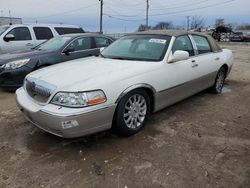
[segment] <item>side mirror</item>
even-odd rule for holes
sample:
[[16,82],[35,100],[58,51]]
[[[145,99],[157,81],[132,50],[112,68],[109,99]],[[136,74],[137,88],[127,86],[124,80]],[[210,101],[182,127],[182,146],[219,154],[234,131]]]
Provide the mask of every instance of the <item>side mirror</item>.
[[15,36],[12,34],[7,34],[4,38],[5,41],[8,42],[15,39]]
[[178,50],[174,52],[175,53],[171,55],[168,61],[168,63],[173,63],[178,61],[187,60],[189,57],[189,53],[185,51],[179,50]]
[[64,54],[69,55],[70,55],[70,53],[75,51],[75,49],[71,47],[69,47],[63,50],[63,52]]

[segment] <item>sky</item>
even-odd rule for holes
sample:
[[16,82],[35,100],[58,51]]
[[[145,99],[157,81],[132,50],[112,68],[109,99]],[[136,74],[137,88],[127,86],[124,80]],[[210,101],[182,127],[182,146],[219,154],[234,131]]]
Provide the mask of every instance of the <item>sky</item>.
[[[39,23],[58,23],[78,25],[87,31],[99,31],[100,8],[100,4],[99,0],[0,0],[0,6],[1,16],[9,16],[9,9],[12,17],[21,17],[24,23],[35,23],[36,21]],[[213,27],[216,18],[224,18],[226,23],[240,24],[245,23],[250,23],[250,0],[169,0],[149,0],[149,25],[153,26],[162,21],[171,21],[176,26],[186,26],[187,16],[198,16],[204,18],[206,25]],[[146,10],[146,0],[104,0],[103,11],[103,29],[104,33],[131,32],[135,32],[140,24],[145,24]]]

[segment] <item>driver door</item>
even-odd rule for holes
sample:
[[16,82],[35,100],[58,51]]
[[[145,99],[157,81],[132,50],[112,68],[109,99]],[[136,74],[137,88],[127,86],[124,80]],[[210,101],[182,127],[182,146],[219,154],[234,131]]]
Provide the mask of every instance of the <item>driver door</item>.
[[190,39],[188,35],[184,35],[177,37],[173,45],[172,50],[172,55],[175,51],[179,50],[186,51],[189,53],[189,59],[168,63],[164,63],[163,66],[164,66],[158,75],[159,78],[161,74],[160,83],[160,90],[157,97],[159,100],[157,105],[159,109],[161,109],[185,98],[190,96],[195,93],[195,92],[192,87],[192,80],[193,80],[195,76],[193,74],[192,67],[192,63],[195,59],[195,55],[193,46]]
[[73,51],[68,53],[68,54],[63,53],[62,60],[65,61],[81,58],[91,56],[96,54],[99,53],[99,49],[94,49],[93,41],[92,37],[79,37],[70,43],[65,49],[69,48],[72,49],[73,49]]

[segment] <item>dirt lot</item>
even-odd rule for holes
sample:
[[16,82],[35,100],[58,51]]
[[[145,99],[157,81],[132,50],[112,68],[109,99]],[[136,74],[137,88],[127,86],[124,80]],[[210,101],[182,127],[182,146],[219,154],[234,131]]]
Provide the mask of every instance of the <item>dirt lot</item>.
[[168,187],[188,188],[203,187],[220,187],[245,188],[250,187],[250,45],[225,45],[234,51],[235,59],[235,64],[224,91],[222,95],[214,95],[207,92],[203,92],[153,115],[142,132],[130,138],[121,138],[109,132],[94,135],[77,139],[62,139],[44,132],[38,129],[26,121],[16,107],[14,93],[0,92],[0,187],[82,187],[111,187],[124,188],[145,187],[149,188]]

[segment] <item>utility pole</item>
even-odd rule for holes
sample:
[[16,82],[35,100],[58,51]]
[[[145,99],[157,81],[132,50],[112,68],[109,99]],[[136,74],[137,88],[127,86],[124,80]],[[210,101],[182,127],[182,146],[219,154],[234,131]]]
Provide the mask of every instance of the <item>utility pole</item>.
[[99,0],[100,4],[100,32],[102,35],[103,31],[102,27],[103,23],[103,3],[104,5],[103,0]]
[[190,16],[187,16],[187,31],[189,31],[189,22]]
[[148,29],[148,19],[149,5],[149,0],[146,0],[146,26],[147,28],[145,29]]
[[1,10],[1,17],[3,17],[3,10]]
[[11,14],[11,10],[9,10],[9,17],[10,21],[9,25],[12,25],[12,19]]

